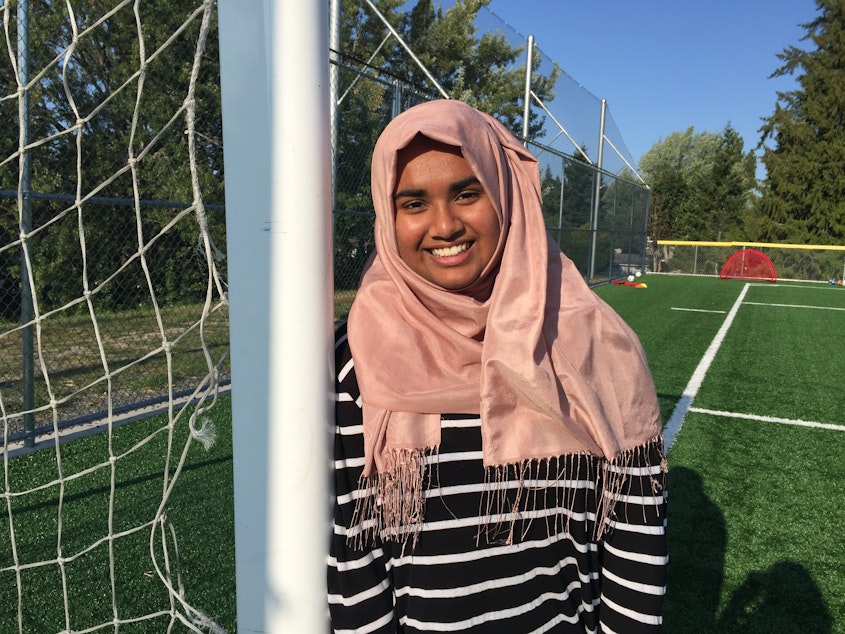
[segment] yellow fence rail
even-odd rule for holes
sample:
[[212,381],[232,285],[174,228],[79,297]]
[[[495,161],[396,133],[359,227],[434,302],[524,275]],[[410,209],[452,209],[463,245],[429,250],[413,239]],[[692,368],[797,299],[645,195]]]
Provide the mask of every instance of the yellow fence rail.
[[736,251],[746,248],[756,249],[766,254],[775,266],[778,279],[831,283],[841,282],[845,276],[845,245],[807,245],[732,241],[726,242],[668,240],[658,240],[651,243],[649,254],[652,271],[681,274],[718,276],[726,260]]

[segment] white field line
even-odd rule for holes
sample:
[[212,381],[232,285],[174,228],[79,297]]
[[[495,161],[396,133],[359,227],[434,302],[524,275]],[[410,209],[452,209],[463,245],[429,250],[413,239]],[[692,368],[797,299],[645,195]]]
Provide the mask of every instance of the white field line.
[[[58,437],[60,444],[106,431],[109,424],[108,414],[104,416],[81,424],[59,430]],[[55,444],[56,436],[56,431],[49,431],[38,436],[33,446],[27,448],[23,439],[8,443],[4,452],[0,448],[0,463],[5,455],[10,458],[28,454]],[[165,401],[123,412],[112,416],[112,430],[125,424],[167,412],[169,402]],[[181,397],[174,398],[172,402],[174,408],[180,408],[198,397],[195,393]],[[218,397],[231,392],[231,384],[218,386]]]
[[745,302],[746,305],[768,306],[779,307],[797,308],[814,309],[828,310],[841,311],[845,311],[845,308],[839,307],[803,305],[772,303],[754,302]]
[[[827,282],[815,282],[810,284],[798,284],[792,283],[783,285],[791,289],[800,289],[798,288],[817,290],[821,287],[830,286]],[[750,282],[750,285],[756,287],[764,287],[769,288],[776,287],[779,285],[768,282]]]
[[703,382],[705,376],[730,327],[751,284],[746,283],[698,365],[675,407],[672,414],[663,431],[666,451],[671,449],[673,442],[683,423],[684,418]]
[[756,415],[707,409],[706,408],[690,407],[688,411],[716,416],[749,420],[782,424],[839,431],[845,432],[845,425],[840,425],[795,419],[790,419],[777,417]]
[[671,307],[671,310],[692,312],[713,313],[724,314],[728,311],[720,310],[697,309],[689,308],[675,307]]

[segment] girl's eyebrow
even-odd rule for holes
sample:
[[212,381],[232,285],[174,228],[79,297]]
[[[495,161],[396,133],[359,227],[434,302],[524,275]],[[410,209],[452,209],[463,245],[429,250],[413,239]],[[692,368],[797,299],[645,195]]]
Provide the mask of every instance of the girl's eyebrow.
[[[460,191],[471,185],[480,184],[480,182],[477,177],[473,175],[455,182],[449,185],[449,191],[453,193]],[[406,197],[410,197],[414,198],[419,197],[423,197],[427,194],[427,190],[423,189],[405,189],[397,192],[393,196],[393,200],[395,201],[400,198]]]
[[407,197],[417,198],[426,196],[427,191],[423,189],[404,189],[406,190],[397,191],[393,196],[393,200],[395,201],[400,198]]
[[449,188],[451,192],[457,192],[466,188],[471,185],[480,184],[479,179],[473,175],[466,178],[451,184]]

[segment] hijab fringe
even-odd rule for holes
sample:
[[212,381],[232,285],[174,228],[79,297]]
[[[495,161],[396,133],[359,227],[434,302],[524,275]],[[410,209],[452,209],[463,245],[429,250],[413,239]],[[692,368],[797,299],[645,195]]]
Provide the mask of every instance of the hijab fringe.
[[[572,533],[572,521],[583,523],[583,532],[592,533],[592,539],[598,541],[611,531],[616,521],[626,521],[628,507],[625,499],[631,488],[630,469],[636,465],[649,465],[648,456],[656,451],[661,458],[658,472],[649,474],[652,495],[661,497],[666,489],[667,468],[662,433],[648,441],[624,452],[610,460],[585,453],[574,453],[556,457],[531,459],[512,464],[486,467],[479,517],[483,519],[479,524],[477,542],[510,544],[523,540],[535,521],[545,521],[547,536]],[[387,452],[388,462],[385,471],[359,479],[359,495],[355,508],[349,542],[355,549],[374,545],[378,540],[402,542],[402,553],[409,544],[413,551],[422,530],[425,507],[426,465],[429,457],[436,456],[438,447],[418,449],[394,449]],[[592,497],[585,506],[586,512],[579,511],[578,497],[585,494]],[[551,492],[556,498],[538,506],[538,497],[546,497]],[[544,508],[554,508],[557,512],[550,516],[537,513]],[[646,495],[646,490],[635,495]]]
[[387,463],[384,471],[368,476],[362,476],[359,481],[359,494],[351,524],[361,528],[350,535],[351,546],[359,548],[374,544],[377,536],[381,540],[403,542],[403,552],[410,536],[412,549],[416,544],[423,522],[425,505],[424,501],[426,484],[425,479],[426,463],[429,456],[436,455],[438,449],[434,448],[413,448],[391,449],[385,453]]

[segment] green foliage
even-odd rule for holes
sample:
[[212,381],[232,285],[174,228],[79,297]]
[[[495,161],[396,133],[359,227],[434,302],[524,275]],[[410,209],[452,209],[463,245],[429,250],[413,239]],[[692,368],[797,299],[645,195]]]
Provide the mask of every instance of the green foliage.
[[[112,308],[132,307],[149,295],[138,253],[155,258],[152,284],[161,303],[202,299],[207,267],[202,257],[197,260],[198,227],[192,212],[177,222],[179,215],[195,198],[189,159],[190,148],[184,107],[196,54],[202,16],[197,0],[153,0],[139,4],[137,15],[130,4],[108,16],[110,8],[99,2],[78,3],[71,17],[65,4],[58,2],[29,3],[29,78],[35,80],[29,92],[29,142],[38,142],[28,153],[32,172],[31,249],[40,309],[51,310],[81,296],[84,270],[91,289],[125,266],[118,278],[98,291],[102,302]],[[199,72],[193,97],[196,110],[195,132],[198,184],[204,204],[223,205],[223,163],[216,14],[212,9],[210,34],[200,52]],[[19,179],[19,155],[0,155],[0,189],[14,192],[25,186]],[[1,292],[14,293],[20,282],[19,253],[5,257]],[[18,52],[6,50],[6,38],[0,40],[0,77],[11,90],[17,83],[10,61]],[[0,239],[7,245],[20,235],[18,212],[0,216]],[[224,214],[209,212],[211,237],[218,245],[225,242]],[[19,125],[5,125],[0,133],[3,148],[18,148]],[[19,122],[17,98],[0,102],[0,114],[6,122]],[[13,312],[19,298],[5,300],[5,314]],[[11,33],[17,28],[17,11],[9,11]],[[136,218],[134,200],[142,201]],[[184,31],[178,28],[192,15]],[[165,237],[158,236],[173,222]]]
[[[339,94],[343,95],[339,110],[339,128],[342,132],[337,144],[337,209],[359,211],[371,209],[369,197],[369,159],[377,136],[395,113],[421,101],[442,96],[423,70],[396,39],[390,36],[385,24],[358,0],[344,0],[341,27]],[[522,129],[524,78],[524,48],[511,46],[501,32],[479,34],[473,23],[478,12],[490,0],[459,0],[447,10],[429,0],[419,0],[410,6],[400,0],[382,0],[376,3],[379,11],[394,28],[437,82],[452,98],[461,99],[495,116],[513,131]],[[562,72],[556,65],[548,76],[534,72],[533,90],[542,100],[552,100],[555,82]],[[532,136],[538,134],[544,125],[544,116],[532,110],[529,132]],[[534,71],[540,66],[539,51],[534,60]],[[371,77],[362,79],[359,72],[371,73]]]
[[802,39],[814,46],[807,51],[791,45],[777,56],[784,63],[771,76],[797,75],[798,90],[779,93],[774,113],[765,120],[761,144],[769,140],[773,146],[764,145],[763,159],[767,172],[755,226],[755,239],[767,241],[785,241],[803,244],[841,244],[845,236],[845,177],[841,166],[845,163],[845,5],[839,0],[816,0],[817,17],[802,26],[807,31]]
[[649,236],[658,239],[707,240],[741,239],[745,236],[745,221],[750,212],[756,182],[754,174],[756,160],[752,151],[745,152],[742,139],[729,123],[720,134],[706,132],[696,133],[692,126],[682,132],[674,132],[654,145],[640,160],[640,168],[652,191]]
[[[545,166],[541,172],[541,191],[545,223],[550,235],[584,275],[594,274],[592,282],[600,278],[619,277],[623,272],[621,264],[640,265],[644,254],[648,191],[637,183],[630,172],[615,176],[600,172],[594,167],[575,158],[545,150],[541,153]],[[596,226],[592,227],[597,178],[601,178],[600,201]]]
[[[445,12],[431,0],[418,0],[412,10],[402,18],[402,31],[406,41],[423,64],[452,98],[459,99],[497,117],[512,130],[521,130],[523,113],[522,99],[524,92],[524,47],[511,46],[501,32],[488,32],[478,36],[474,21],[479,10],[489,4],[491,0],[459,0]],[[535,74],[532,88],[543,101],[552,100],[554,84],[562,72],[556,65],[548,76]],[[430,84],[417,65],[408,65],[407,56],[397,48],[393,68],[406,67],[410,83],[422,86]],[[543,118],[533,111],[529,127],[529,137],[535,137],[543,127]],[[541,61],[538,51],[533,60],[533,71],[537,70]]]
[[339,291],[357,289],[367,261],[375,248],[373,225],[375,216],[371,213],[335,213],[334,218],[334,290]]
[[549,164],[541,175],[541,189],[543,200],[543,208],[547,226],[551,229],[571,230],[576,229],[588,229],[590,225],[594,195],[596,173],[593,167],[575,158],[560,156],[560,172],[553,171]]

